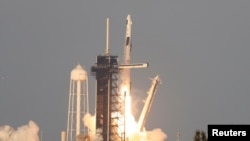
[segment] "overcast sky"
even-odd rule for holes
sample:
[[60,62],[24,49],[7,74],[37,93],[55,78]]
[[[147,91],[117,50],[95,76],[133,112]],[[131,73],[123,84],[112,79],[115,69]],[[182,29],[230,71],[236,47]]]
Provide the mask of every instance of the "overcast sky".
[[133,99],[137,104],[136,116],[140,111],[142,101],[151,84],[151,78],[159,73],[162,83],[158,89],[146,126],[148,130],[160,127],[168,136],[168,141],[176,141],[176,133],[180,130],[181,140],[192,141],[196,129],[207,130],[207,124],[250,124],[250,93],[250,0],[244,0],[132,0],[93,0],[89,1],[79,0],[0,0],[0,125],[9,125],[15,128],[28,123],[29,119],[35,121],[43,132],[43,141],[60,141],[60,131],[66,130],[70,71],[79,63],[88,71],[89,79],[90,111],[94,115],[94,108],[95,82],[94,77],[90,75],[90,67],[95,64],[96,55],[104,54],[105,44],[106,18],[110,17],[110,46],[112,54],[117,55],[122,59],[125,36],[125,23],[127,14],[131,14],[133,23],[132,28],[132,63],[149,62],[149,68],[132,70]]

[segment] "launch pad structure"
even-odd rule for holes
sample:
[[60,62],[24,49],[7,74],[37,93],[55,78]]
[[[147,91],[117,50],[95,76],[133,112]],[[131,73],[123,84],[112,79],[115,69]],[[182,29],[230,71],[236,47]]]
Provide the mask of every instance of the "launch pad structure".
[[[107,18],[106,44],[105,55],[98,55],[96,58],[96,63],[91,68],[91,74],[95,77],[96,81],[95,114],[95,133],[94,138],[100,141],[128,141],[127,131],[126,124],[126,106],[126,97],[130,95],[131,84],[130,79],[130,69],[139,68],[147,68],[149,63],[144,63],[130,64],[130,59],[132,46],[131,37],[132,21],[130,15],[127,15],[126,28],[124,51],[124,59],[121,65],[118,59],[118,56],[114,55],[110,55],[109,42],[109,19]],[[89,112],[88,101],[88,81],[87,72],[79,65],[71,71],[70,91],[69,100],[68,117],[67,132],[61,132],[62,141],[90,141],[89,130],[80,123],[80,119]],[[156,77],[152,79],[152,84],[150,89],[148,92],[148,96],[145,104],[140,116],[137,127],[137,131],[143,132],[145,128],[145,123],[150,109],[152,104],[153,99],[160,81],[158,74]],[[122,86],[126,86],[126,90],[121,92]]]
[[124,131],[123,129],[119,129],[120,127],[124,127],[125,123],[121,123],[124,116],[124,106],[121,95],[118,92],[118,75],[119,71],[118,64],[118,56],[103,56],[99,55],[101,56],[97,56],[97,63],[96,65],[91,67],[91,71],[96,78],[96,131],[96,135],[101,137],[104,141],[125,141],[125,132],[118,132],[120,131]]
[[91,69],[92,75],[94,75],[96,79],[96,135],[104,141],[125,141],[125,130],[119,128],[125,127],[125,121],[124,119],[125,109],[122,96],[118,91],[119,87],[118,81],[119,77],[119,71],[118,56],[110,55],[109,48],[109,19],[107,19],[107,25],[106,46],[105,55],[101,55],[97,56],[97,60],[96,65],[92,66]]
[[[119,83],[118,83],[120,71],[126,71],[129,75],[127,76],[130,81],[130,71],[131,68],[147,68],[149,63],[130,64],[130,55],[132,46],[131,39],[131,27],[132,23],[130,15],[128,15],[126,23],[127,24],[126,31],[125,44],[124,48],[125,64],[119,64],[118,60],[118,56],[114,56],[110,55],[109,42],[109,19],[107,19],[107,25],[106,46],[105,55],[101,55],[97,56],[97,60],[96,65],[92,66],[91,69],[92,75],[94,75],[96,79],[96,135],[100,137],[102,141],[126,141],[126,127],[125,102],[126,92],[122,94],[119,90]],[[128,86],[130,92],[130,83],[129,81]]]

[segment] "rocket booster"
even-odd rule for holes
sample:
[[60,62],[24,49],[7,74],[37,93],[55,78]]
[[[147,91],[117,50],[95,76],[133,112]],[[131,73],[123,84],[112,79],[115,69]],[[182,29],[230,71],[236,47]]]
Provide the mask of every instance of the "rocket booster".
[[132,23],[131,16],[129,15],[127,16],[126,25],[126,36],[125,40],[124,55],[124,64],[130,64],[130,59],[132,46],[131,37]]
[[[132,22],[131,17],[132,16],[128,15],[126,21],[126,33],[125,37],[124,54],[124,65],[130,65],[131,51],[132,46],[131,39],[131,32]],[[122,71],[122,77],[123,85],[127,86],[128,90],[128,92],[126,93],[130,94],[131,85],[130,78],[131,80],[130,75],[130,68],[124,68]]]

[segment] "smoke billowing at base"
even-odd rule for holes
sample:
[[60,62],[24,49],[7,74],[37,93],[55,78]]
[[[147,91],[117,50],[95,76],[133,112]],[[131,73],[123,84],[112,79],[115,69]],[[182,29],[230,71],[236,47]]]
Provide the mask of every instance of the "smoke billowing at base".
[[165,141],[167,138],[167,136],[161,129],[157,128],[155,129],[154,129],[151,131],[138,132],[134,134],[130,137],[129,136],[129,141]]
[[38,137],[39,128],[35,122],[33,121],[28,121],[30,122],[26,125],[21,126],[16,129],[13,128],[8,125],[0,126],[0,141],[39,141],[39,135]]
[[[167,134],[163,132],[160,128],[157,128],[150,131],[146,131],[146,130],[142,132],[136,131],[129,136],[129,141],[165,141],[167,138]],[[89,135],[92,141],[100,141],[103,139],[100,136],[100,135],[94,133],[98,133],[95,128],[95,115],[92,116],[92,115],[88,113],[83,118],[83,120],[84,126],[88,127],[89,131],[90,129]],[[136,124],[137,124],[135,120],[134,122]],[[135,128],[134,130],[136,130]]]

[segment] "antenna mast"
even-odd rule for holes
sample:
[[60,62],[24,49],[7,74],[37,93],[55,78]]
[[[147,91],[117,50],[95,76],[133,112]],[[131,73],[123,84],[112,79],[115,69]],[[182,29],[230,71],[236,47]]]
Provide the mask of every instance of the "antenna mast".
[[107,18],[106,29],[106,46],[105,55],[108,56],[110,55],[109,42],[109,18]]

